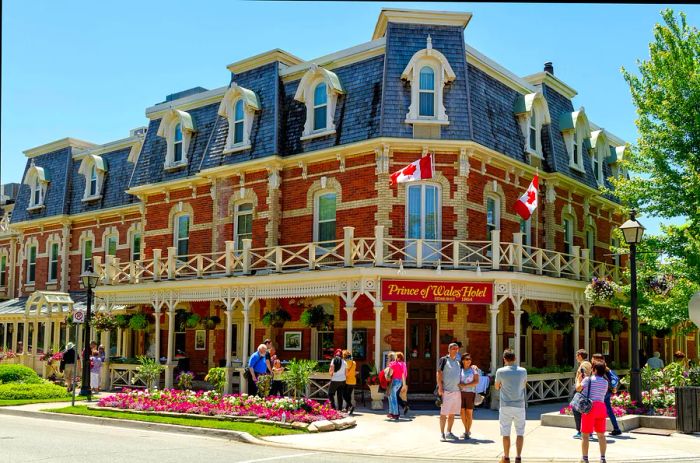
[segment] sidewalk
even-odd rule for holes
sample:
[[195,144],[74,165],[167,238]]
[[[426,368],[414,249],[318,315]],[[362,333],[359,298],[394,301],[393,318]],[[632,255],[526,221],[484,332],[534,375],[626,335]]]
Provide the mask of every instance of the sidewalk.
[[[476,409],[471,441],[461,441],[440,442],[438,410],[410,412],[408,417],[395,422],[385,418],[386,411],[381,412],[360,408],[354,413],[358,423],[355,428],[336,432],[266,437],[261,439],[272,444],[302,450],[354,453],[362,455],[389,456],[416,459],[456,460],[474,462],[497,462],[502,455],[502,449],[497,412],[490,410]],[[612,463],[659,462],[700,463],[700,435],[673,434],[669,437],[626,433],[616,438],[608,437],[607,461]],[[581,441],[573,439],[571,429],[540,426],[539,414],[559,410],[559,403],[528,407],[523,462],[578,462],[580,458]],[[24,411],[35,416],[38,411],[49,408],[57,408],[64,405],[57,403],[45,403],[19,406],[0,407],[0,415],[4,409],[13,414]],[[590,462],[598,462],[598,443],[591,442],[589,454]],[[461,435],[464,430],[461,421],[457,418],[453,427],[454,434]],[[151,427],[148,423],[129,422],[129,427]],[[211,432],[212,437],[221,437],[220,433]],[[253,443],[259,439],[245,440]],[[516,456],[512,447],[511,456]]]

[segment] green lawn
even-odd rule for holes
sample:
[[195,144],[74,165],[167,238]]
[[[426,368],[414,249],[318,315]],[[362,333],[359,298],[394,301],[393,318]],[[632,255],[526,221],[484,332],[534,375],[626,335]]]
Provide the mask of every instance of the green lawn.
[[[39,403],[67,402],[71,402],[71,396],[66,398],[60,398],[38,399],[26,399],[4,400],[0,400],[0,407],[5,406],[13,406],[30,404]],[[76,395],[75,401],[85,401],[86,397]]]
[[287,429],[275,426],[255,423],[226,421],[221,420],[204,418],[200,419],[165,416],[154,414],[138,414],[125,411],[101,410],[95,410],[89,409],[84,405],[78,406],[42,410],[48,412],[99,417],[121,419],[146,422],[170,424],[184,426],[217,429],[239,431],[246,432],[254,436],[271,436],[292,434],[296,434],[304,432],[296,429]]

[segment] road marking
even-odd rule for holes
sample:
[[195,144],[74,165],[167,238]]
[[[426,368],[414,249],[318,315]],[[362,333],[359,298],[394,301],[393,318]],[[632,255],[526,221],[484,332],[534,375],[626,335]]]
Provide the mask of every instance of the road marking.
[[279,456],[265,458],[252,460],[248,460],[240,462],[238,463],[249,463],[269,461],[291,458],[318,454],[321,452],[310,452],[308,453],[294,454]]

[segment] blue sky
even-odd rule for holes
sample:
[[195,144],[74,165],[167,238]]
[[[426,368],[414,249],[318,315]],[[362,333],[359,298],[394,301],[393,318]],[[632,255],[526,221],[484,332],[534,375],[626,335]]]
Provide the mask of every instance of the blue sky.
[[[23,150],[69,136],[100,144],[128,136],[129,129],[148,124],[143,111],[172,93],[199,85],[210,89],[229,84],[227,64],[277,47],[305,59],[310,59],[370,41],[381,7],[461,11],[474,13],[465,33],[466,42],[521,77],[542,70],[543,62],[553,61],[556,75],[578,91],[574,106],[584,106],[589,117],[599,125],[632,143],[636,142],[635,111],[619,68],[636,69],[636,60],[646,58],[654,24],[660,21],[661,5],[432,3],[256,2],[210,1],[197,2],[172,0],[101,2],[3,1],[2,64],[1,182],[20,182],[25,163]],[[690,25],[700,24],[700,6],[684,5],[674,9],[686,11]],[[642,220],[651,232],[657,231],[659,220],[648,218]]]

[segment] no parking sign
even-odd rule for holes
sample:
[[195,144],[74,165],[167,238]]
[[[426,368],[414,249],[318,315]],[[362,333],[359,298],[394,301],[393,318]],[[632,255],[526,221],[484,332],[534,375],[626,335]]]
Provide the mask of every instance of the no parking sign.
[[84,323],[85,319],[85,311],[79,310],[74,310],[72,315],[73,321],[73,323],[77,324],[81,324]]

